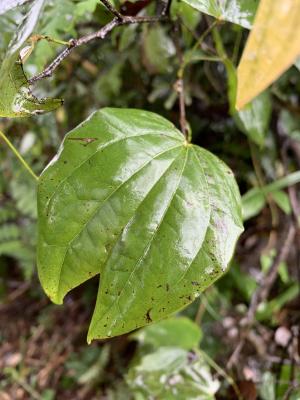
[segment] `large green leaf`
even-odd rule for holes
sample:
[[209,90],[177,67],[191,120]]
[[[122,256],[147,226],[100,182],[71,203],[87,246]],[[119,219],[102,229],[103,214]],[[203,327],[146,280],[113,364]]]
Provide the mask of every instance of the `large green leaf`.
[[220,20],[227,21],[237,24],[249,29],[251,28],[255,14],[258,4],[259,0],[182,0],[187,3],[196,9],[206,14],[212,15],[214,17]]
[[40,177],[38,191],[39,234],[38,255],[38,269],[41,282],[46,292],[54,302],[61,303],[67,292],[100,272],[101,280],[97,301],[89,331],[88,340],[118,335],[164,318],[190,303],[208,286],[224,273],[232,256],[235,243],[242,230],[239,192],[232,173],[224,163],[207,151],[197,146],[186,143],[183,136],[170,122],[155,114],[139,110],[113,109],[106,108],[97,112],[67,135],[57,156]]
[[300,53],[300,4],[299,0],[287,0],[283,1],[265,0],[261,0],[255,19],[255,23],[246,43],[238,68],[238,82],[236,108],[241,109],[255,97],[263,91],[290,67],[297,59]]
[[27,39],[31,34],[35,27],[45,0],[36,0],[32,5],[28,13],[11,42],[5,58],[0,68],[0,117],[24,117],[33,114],[37,114],[53,110],[61,105],[62,101],[58,99],[38,99],[32,94],[26,77],[23,68],[19,54],[22,47]]

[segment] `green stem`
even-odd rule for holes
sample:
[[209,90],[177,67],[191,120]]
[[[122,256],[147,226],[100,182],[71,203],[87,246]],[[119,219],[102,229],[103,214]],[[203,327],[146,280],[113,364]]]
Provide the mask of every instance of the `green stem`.
[[42,398],[37,391],[30,386],[19,374],[15,369],[11,367],[7,367],[6,369],[5,367],[4,373],[10,376],[12,382],[15,382],[21,386],[30,396],[30,398],[34,399],[35,400],[41,400]]
[[239,51],[242,38],[243,32],[243,31],[244,30],[240,29],[237,34],[236,39],[234,45],[233,53],[231,58],[234,65],[236,65],[238,60]]
[[213,31],[212,29],[212,34],[216,47],[217,53],[223,60],[228,58],[225,48],[223,44],[221,36],[218,29],[214,27]]
[[[199,48],[206,37],[213,29],[218,23],[218,22],[216,19],[202,34],[198,39],[192,48],[191,51],[193,53]],[[184,72],[185,69],[189,62],[188,60],[184,59],[182,64],[178,72],[178,78],[183,78]]]
[[24,168],[28,171],[35,180],[38,181],[38,177],[24,159],[19,152],[10,141],[4,133],[0,130],[0,136],[16,156],[22,164]]
[[236,395],[239,400],[243,400],[243,398],[239,389],[237,385],[231,376],[223,369],[206,353],[202,350],[201,349],[197,349],[197,350],[212,368],[219,374],[224,377],[227,381],[232,387]]

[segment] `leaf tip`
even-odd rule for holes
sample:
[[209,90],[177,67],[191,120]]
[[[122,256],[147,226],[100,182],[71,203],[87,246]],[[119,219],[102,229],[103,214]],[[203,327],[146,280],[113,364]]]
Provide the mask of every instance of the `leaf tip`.
[[88,335],[87,338],[87,344],[90,345],[91,344],[93,339]]
[[63,303],[63,299],[62,297],[57,294],[59,293],[52,293],[48,291],[44,288],[45,291],[47,295],[51,302],[58,305],[62,305]]
[[252,100],[247,97],[243,96],[243,94],[238,88],[236,101],[235,108],[238,112],[242,110],[242,109]]

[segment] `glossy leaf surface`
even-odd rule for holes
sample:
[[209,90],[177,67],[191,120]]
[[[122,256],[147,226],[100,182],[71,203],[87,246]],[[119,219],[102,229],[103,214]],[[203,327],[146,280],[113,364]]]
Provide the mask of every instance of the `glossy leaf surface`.
[[208,14],[220,20],[224,21],[228,21],[242,26],[249,29],[251,28],[254,17],[258,3],[258,0],[192,0],[182,0],[187,3],[196,9],[206,14]]
[[39,181],[38,198],[39,228],[38,265],[40,280],[46,292],[54,302],[61,303],[67,292],[97,274],[101,276],[97,300],[87,340],[118,335],[166,317],[190,303],[208,286],[224,273],[231,258],[235,243],[242,230],[239,192],[232,173],[226,165],[206,150],[186,143],[182,135],[170,122],[155,114],[139,110],[113,109],[101,109],[66,136],[58,155],[43,173]]
[[22,47],[35,28],[37,22],[45,0],[36,0],[32,5],[29,12],[25,17],[15,36],[11,42],[5,58],[0,68],[0,117],[24,117],[33,114],[37,114],[53,110],[62,104],[62,101],[58,99],[38,99],[32,94],[26,77],[23,68],[19,54]]
[[250,101],[265,89],[283,73],[288,68],[295,62],[300,53],[300,0],[294,0],[277,1],[271,0],[261,0],[255,20],[253,28],[250,34],[239,65],[238,72],[237,108],[241,109]]

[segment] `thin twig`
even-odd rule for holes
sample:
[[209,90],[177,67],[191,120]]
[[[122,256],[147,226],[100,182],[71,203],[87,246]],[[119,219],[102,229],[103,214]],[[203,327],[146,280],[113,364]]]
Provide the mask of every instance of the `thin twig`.
[[[71,39],[69,42],[68,47],[63,50],[43,71],[30,79],[28,81],[29,85],[42,79],[51,77],[53,73],[62,62],[74,49],[86,44],[93,40],[98,39],[103,39],[116,27],[124,25],[136,24],[145,23],[152,23],[169,20],[166,16],[156,16],[152,17],[148,16],[122,16],[121,13],[99,30],[83,36],[78,39]],[[113,9],[109,8],[110,12]]]
[[[270,212],[271,216],[272,228],[270,232],[269,239],[265,249],[263,250],[267,253],[268,250],[273,248],[275,243],[277,239],[277,229],[279,221],[279,216],[278,209],[274,201],[271,193],[265,194],[265,198],[269,207]],[[259,158],[258,149],[256,145],[249,139],[248,144],[249,142],[250,153],[255,173],[260,189],[262,189],[266,184],[262,167]]]
[[[289,186],[288,189],[288,193],[291,206],[294,218],[297,226],[299,226],[300,209],[300,205],[298,199],[297,191],[295,186]],[[289,150],[291,146],[291,142],[289,140],[285,140],[282,145],[281,150],[281,156],[285,173],[287,174],[288,172],[288,150]]]
[[179,103],[179,109],[180,115],[179,119],[180,125],[181,130],[187,141],[188,141],[189,132],[187,120],[186,118],[185,101],[184,81],[183,76],[181,73],[184,60],[181,48],[179,41],[179,34],[180,26],[178,22],[174,22],[174,43],[176,50],[177,55],[179,62],[179,68],[176,81],[174,87],[175,90],[178,95]]
[[[288,186],[288,194],[292,210],[294,222],[296,229],[296,233],[299,233],[300,223],[300,207],[297,190],[296,186]],[[290,148],[294,151],[293,147],[291,146],[291,142],[289,138],[285,138],[281,147],[281,156],[285,174],[289,173],[288,172],[288,151]],[[293,384],[289,387],[284,395],[284,400],[288,400],[293,392],[297,387],[294,382],[295,374],[295,358],[292,352],[291,356],[292,358],[291,362],[290,377],[290,381]],[[299,262],[298,264],[300,254],[299,251],[299,234],[296,238],[296,248],[297,266],[298,278],[299,276]],[[290,343],[286,346],[287,350],[289,346],[293,341],[296,337],[299,342],[299,330],[296,334],[291,330],[292,334],[290,341]],[[284,130],[278,122],[278,134],[280,139],[280,133],[283,133],[283,137],[285,136],[283,132],[280,131]],[[294,153],[297,163],[299,163],[299,155],[296,150]]]
[[26,382],[26,381],[20,374],[17,370],[11,367],[7,367],[4,371],[4,374],[8,376],[12,381],[17,383],[29,394],[31,399],[37,400],[41,400],[42,397],[40,395],[31,385]]
[[232,387],[238,399],[239,400],[243,400],[243,398],[239,389],[236,383],[232,377],[222,368],[205,352],[201,349],[200,348],[196,350],[207,362],[219,375],[223,376]]
[[291,247],[294,241],[296,230],[294,225],[291,220],[288,230],[284,235],[284,239],[281,246],[280,245],[280,250],[274,260],[267,274],[264,279],[262,284],[253,295],[249,309],[247,315],[245,323],[250,326],[254,320],[256,311],[259,305],[262,301],[266,300],[275,281],[277,276],[279,265],[284,261],[285,261],[290,252]]
[[169,15],[171,6],[172,0],[166,0],[165,6],[162,12],[162,15]]
[[227,363],[227,368],[230,369],[237,362],[240,353],[244,345],[249,332],[254,322],[256,312],[260,303],[264,301],[268,298],[270,291],[274,284],[277,277],[279,267],[282,262],[286,260],[289,254],[296,235],[296,229],[293,221],[290,221],[288,231],[283,234],[283,238],[281,245],[279,246],[280,250],[274,260],[267,274],[264,278],[262,283],[253,294],[249,308],[245,318],[242,319],[241,324],[242,327],[241,338],[233,353]]
[[[279,265],[286,260],[299,230],[299,224],[300,206],[295,186],[288,186],[288,193],[293,215],[293,217],[289,222],[289,226],[287,232],[283,233],[282,238],[282,243],[277,247],[280,249],[267,274],[262,283],[253,295],[246,317],[241,322],[242,327],[241,338],[227,364],[227,368],[231,368],[235,363],[236,365],[240,353],[244,345],[250,329],[254,322],[255,314],[260,303],[268,298],[271,289],[277,277]],[[285,175],[288,174],[288,152],[290,145],[290,141],[282,131],[282,127],[278,123],[277,132],[280,140],[281,154]],[[296,150],[295,154],[296,162],[299,154]],[[282,140],[283,137],[286,140]]]
[[[179,39],[179,31],[181,27],[178,22],[174,24],[174,29],[175,33],[174,38],[174,43],[176,48],[177,56],[179,60],[179,67],[177,75],[177,80],[175,83],[175,91],[177,92],[179,101],[180,121],[181,130],[185,137],[188,143],[189,139],[189,127],[186,116],[185,99],[184,74],[188,61],[184,57],[180,46]],[[201,35],[197,40],[192,49],[192,52],[195,52],[202,44],[205,38],[217,24],[219,22],[214,21]]]
[[188,140],[188,126],[186,117],[185,102],[184,86],[184,82],[183,78],[178,78],[175,84],[175,89],[178,95],[179,103],[180,120],[180,124],[181,130],[187,140]]

